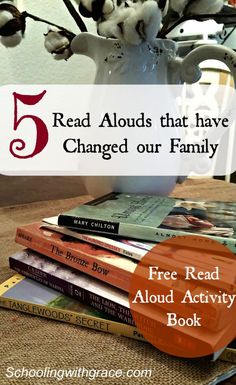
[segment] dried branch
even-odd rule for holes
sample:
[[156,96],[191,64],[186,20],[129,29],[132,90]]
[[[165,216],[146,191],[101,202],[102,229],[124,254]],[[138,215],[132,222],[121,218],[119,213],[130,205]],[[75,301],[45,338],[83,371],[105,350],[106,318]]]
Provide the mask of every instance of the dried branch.
[[70,0],[63,0],[64,3],[68,10],[70,14],[73,18],[75,21],[81,32],[87,32],[87,28],[85,24],[79,14],[76,10],[72,4]]
[[25,18],[30,18],[35,21],[41,22],[55,27],[58,28],[58,29],[66,32],[73,37],[77,36],[76,35],[70,31],[63,27],[51,22],[34,15],[31,14],[26,11],[24,11],[23,13],[22,11],[21,17],[27,19]]

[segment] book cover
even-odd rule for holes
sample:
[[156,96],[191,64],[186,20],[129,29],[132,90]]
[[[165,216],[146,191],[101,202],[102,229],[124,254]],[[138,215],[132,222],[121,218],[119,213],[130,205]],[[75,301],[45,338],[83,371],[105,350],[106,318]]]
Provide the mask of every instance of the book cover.
[[[29,249],[25,249],[13,255],[9,259],[10,267],[17,272],[38,282],[62,293],[90,306],[95,309],[103,312],[113,319],[117,321],[126,323],[130,325],[135,326],[130,309],[128,294],[123,291],[76,270],[68,267],[56,261],[50,259],[43,255]],[[209,310],[202,315],[202,323],[207,328],[215,330],[219,330],[223,328],[227,322],[223,310],[221,313],[218,306],[209,306]],[[183,309],[182,316],[188,317],[192,311],[198,309],[198,306],[191,306],[190,304]],[[159,306],[169,311],[168,304],[160,304]],[[179,289],[182,287],[179,284]]]
[[[137,328],[123,323],[119,323],[109,319],[107,315],[64,295],[59,292],[45,286],[39,283],[25,277],[19,274],[16,274],[0,285],[0,307],[51,319],[93,329],[104,332],[117,334],[136,339],[141,341],[145,341],[142,335]],[[182,331],[181,327],[175,327],[170,330],[172,337],[172,343],[181,341],[182,345],[189,344],[189,333],[191,336],[191,343],[198,344],[204,344],[211,347],[213,352],[224,334],[228,332],[227,328],[219,333],[215,334],[208,331],[202,334],[200,341],[198,334],[194,329]],[[163,316],[160,312],[158,323],[157,336],[160,343],[160,349],[162,341],[165,347],[167,342],[162,338]],[[216,359],[218,355],[216,351],[211,358]],[[188,335],[186,340],[186,332]]]
[[[14,255],[9,258],[10,267],[21,274],[31,278],[45,285],[55,289],[61,292],[93,307],[107,314],[114,319],[134,326],[134,323],[129,304],[128,294],[123,291],[96,279],[77,270],[71,268],[48,258],[43,255],[28,249],[20,252]],[[224,313],[224,307],[210,303],[206,305],[204,314],[201,310],[202,323],[208,330],[220,330],[225,327],[227,320]],[[168,282],[162,282],[157,284],[158,292],[162,293],[163,291],[175,289],[175,295],[182,297],[187,289],[192,286],[181,280],[175,284]],[[195,311],[199,311],[199,306],[197,302],[196,304],[190,304],[182,309],[181,315],[188,318]],[[170,310],[168,303],[161,303],[157,306],[167,311]],[[208,288],[207,292],[214,296],[218,293],[213,289]],[[171,304],[171,310],[179,311],[178,306]],[[194,292],[196,294],[203,289],[199,287],[195,287]],[[130,276],[128,284],[132,280]]]
[[58,220],[58,225],[64,226],[97,233],[101,233],[151,241],[155,242],[159,242],[177,235],[184,235],[188,234],[199,235],[214,239],[225,245],[234,252],[236,251],[236,203],[219,202],[196,200],[179,199],[146,195],[115,193],[111,193],[66,212],[59,215]]
[[[16,233],[16,242],[58,261],[92,276],[119,288],[125,291],[129,292],[131,278],[137,266],[137,261],[125,257],[91,244],[86,243],[74,238],[41,227],[41,223],[34,223],[18,227]],[[183,257],[177,254],[173,255],[171,247],[161,244],[157,253],[150,253],[150,261],[154,264],[158,262],[159,269],[170,271],[175,271],[182,276],[185,276],[185,266],[188,262],[188,256]],[[222,289],[231,291],[234,289],[235,281],[234,273],[236,261],[227,259],[226,265],[224,256],[213,255],[209,255],[208,267],[216,268],[215,267],[217,257],[217,264],[221,269],[222,280],[212,280],[207,282],[207,286],[211,289]],[[195,272],[201,271],[206,271],[205,260],[201,250],[195,249],[191,259],[194,258]],[[161,289],[161,281],[158,281],[159,289]],[[185,283],[183,290],[187,290],[188,288]],[[225,275],[228,278],[224,279]]]
[[130,258],[140,261],[144,255],[154,247],[157,244],[153,242],[143,242],[133,239],[110,236],[103,236],[90,233],[79,232],[78,230],[58,225],[58,216],[54,216],[56,217],[44,218],[41,226],[49,229],[81,240],[101,247],[115,252]]
[[25,249],[11,256],[9,259],[10,268],[25,276],[46,286],[47,286],[90,306],[95,309],[101,311],[112,319],[135,326],[129,307],[128,294],[123,291],[76,270],[68,267],[56,261],[50,259],[40,254],[29,249]]
[[18,227],[16,233],[16,242],[28,248],[32,249],[53,259],[94,277],[128,292],[129,290],[131,276],[137,266],[137,262],[125,257],[99,247],[48,229],[41,228],[41,223],[35,223]]
[[65,322],[105,332],[117,334],[143,341],[145,340],[135,327],[110,320],[108,315],[96,310],[69,297],[62,295],[61,293],[23,276],[19,274],[16,274],[8,280],[1,284],[0,285],[0,307],[44,317],[63,322]]
[[[97,246],[86,243],[79,240],[47,229],[42,228],[39,222],[18,227],[16,233],[16,242],[26,247],[34,250],[51,258],[85,273],[128,292],[130,287],[131,278],[137,266],[137,262],[133,260],[104,249]],[[158,263],[160,269],[171,271],[175,271],[184,277],[185,273],[185,268],[187,261],[177,254],[174,257],[169,247],[165,245],[158,250],[158,254],[154,253],[151,255],[153,264]],[[223,256],[221,259],[217,258],[217,264],[221,266],[221,270],[227,268],[227,280],[223,279],[223,273],[221,281],[214,280],[208,281],[208,287],[214,290],[214,288],[227,290],[231,291],[235,284],[234,270],[235,268],[235,263],[232,259],[226,266]],[[204,258],[196,249],[194,260],[195,268],[195,272],[206,270]],[[215,258],[211,255],[211,265],[215,268]],[[183,291],[188,289],[185,281]],[[158,281],[160,291],[162,287],[162,283]]]

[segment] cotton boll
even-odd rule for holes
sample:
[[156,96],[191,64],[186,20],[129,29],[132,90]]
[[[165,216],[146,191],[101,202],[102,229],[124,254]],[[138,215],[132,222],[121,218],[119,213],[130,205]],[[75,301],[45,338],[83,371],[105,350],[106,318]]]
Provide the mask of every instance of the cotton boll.
[[104,3],[99,0],[81,0],[79,6],[79,10],[82,16],[89,18],[93,18],[95,21],[99,21],[103,18],[105,18],[112,13],[115,9],[115,5],[113,1],[114,0],[105,0]]
[[72,56],[72,52],[70,48],[71,41],[73,36],[69,36],[65,31],[55,30],[49,30],[49,31],[45,36],[44,46],[49,53],[53,54],[55,59],[58,60],[67,60],[68,58]]
[[170,0],[170,5],[172,9],[181,15],[183,14],[186,15],[190,15],[210,13],[218,13],[222,8],[224,4],[224,0],[174,0]]
[[0,2],[0,29],[1,43],[6,47],[14,47],[18,45],[21,41],[25,31],[25,19],[22,15],[20,11],[13,5],[13,2]]
[[162,14],[160,10],[156,5],[157,4],[153,1],[145,1],[142,7],[141,14],[143,18],[144,22],[145,30],[145,39],[149,42],[156,38],[158,32],[159,32],[161,24],[162,18]]
[[8,4],[16,6],[16,1],[14,0],[4,0],[6,1],[2,0],[3,5],[4,4]]
[[112,0],[106,0],[103,6],[103,16],[105,16],[111,14],[111,12],[113,12],[115,8],[115,6]]
[[[115,37],[122,41],[136,46],[145,40],[150,42],[156,37],[159,30],[160,30],[163,14],[162,12],[166,13],[168,8],[169,0],[163,1],[164,0],[159,0],[159,2],[152,0],[134,2],[129,0],[124,2],[112,12],[110,17],[106,20],[98,24],[98,34],[108,37]],[[161,10],[160,7],[164,7]]]
[[183,12],[185,8],[189,1],[190,0],[170,0],[170,7],[176,12],[180,15],[182,15]]
[[162,14],[156,2],[151,0],[143,3],[137,3],[137,6],[133,8],[132,14],[125,20],[124,25],[124,40],[130,44],[138,45],[144,40],[149,42],[154,40],[161,26]]
[[169,0],[158,0],[158,5],[162,13],[163,18],[165,16],[166,16],[167,13],[169,8]]
[[131,7],[127,8],[121,6],[121,7],[116,9],[108,19],[98,24],[98,33],[103,36],[108,37],[114,37],[118,39],[123,40],[123,29],[124,21],[130,16],[133,11]]
[[91,0],[81,0],[80,2],[80,6],[82,5],[88,12],[89,10],[90,15],[92,12],[92,5],[93,1]]
[[13,35],[9,36],[1,36],[1,42],[5,47],[10,48],[17,47],[15,46],[19,45],[22,40],[22,35],[20,31],[19,31]]
[[[125,24],[125,32],[122,40],[125,42],[126,42],[133,45],[139,45],[144,39],[144,24],[142,20],[139,21],[137,25],[137,19],[135,14],[135,16],[127,20]],[[136,31],[134,25],[136,25],[138,26],[138,31]]]
[[13,15],[8,11],[1,11],[0,14],[0,28],[1,28],[8,22],[13,19]]
[[218,13],[222,8],[224,4],[224,0],[196,0],[194,1],[189,3],[186,8],[184,13],[187,15],[203,14],[212,13]]
[[72,51],[69,49],[65,49],[63,53],[59,54],[54,54],[54,59],[58,61],[61,60],[68,60],[72,55]]
[[98,24],[97,29],[99,35],[109,38],[120,38],[118,37],[119,33],[118,28],[115,18],[111,18],[109,19],[104,21]]
[[67,37],[61,35],[58,31],[54,31],[50,30],[45,37],[45,40],[44,45],[46,49],[49,53],[53,53],[59,50],[62,50],[66,48],[70,43]]
[[88,18],[92,18],[93,16],[92,17],[92,12],[90,11],[81,3],[79,7],[79,13],[84,17]]
[[144,23],[142,19],[141,12],[141,3],[138,3],[136,7],[131,9],[130,15],[125,19],[123,26],[123,30],[122,39],[124,42],[128,42],[130,44],[137,45],[141,43],[144,38]]

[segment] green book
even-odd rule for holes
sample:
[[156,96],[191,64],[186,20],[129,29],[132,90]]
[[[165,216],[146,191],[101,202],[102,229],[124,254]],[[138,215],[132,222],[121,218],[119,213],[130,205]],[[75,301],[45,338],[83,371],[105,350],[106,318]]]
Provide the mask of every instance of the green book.
[[77,230],[131,238],[157,242],[179,235],[199,235],[214,239],[225,245],[232,251],[236,252],[236,203],[224,202],[212,202],[200,200],[181,199],[148,195],[144,195],[117,193],[110,193],[59,215],[58,220],[58,225],[68,227]]

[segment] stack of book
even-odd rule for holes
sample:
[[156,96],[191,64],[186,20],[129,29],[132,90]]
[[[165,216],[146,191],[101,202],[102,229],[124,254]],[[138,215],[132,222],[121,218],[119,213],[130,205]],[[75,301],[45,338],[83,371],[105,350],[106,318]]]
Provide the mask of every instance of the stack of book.
[[[235,253],[236,247],[236,203],[207,202],[173,198],[130,194],[112,193],[51,218],[44,218],[42,222],[25,225],[16,229],[16,242],[27,248],[9,258],[10,267],[18,273],[0,286],[0,306],[7,308],[99,330],[105,332],[114,333],[144,341],[144,338],[136,327],[130,310],[128,295],[132,276],[137,266],[139,260],[159,242],[177,235],[195,234],[202,235],[207,240],[214,238]],[[236,362],[236,352],[233,345],[222,353],[222,359]]]

